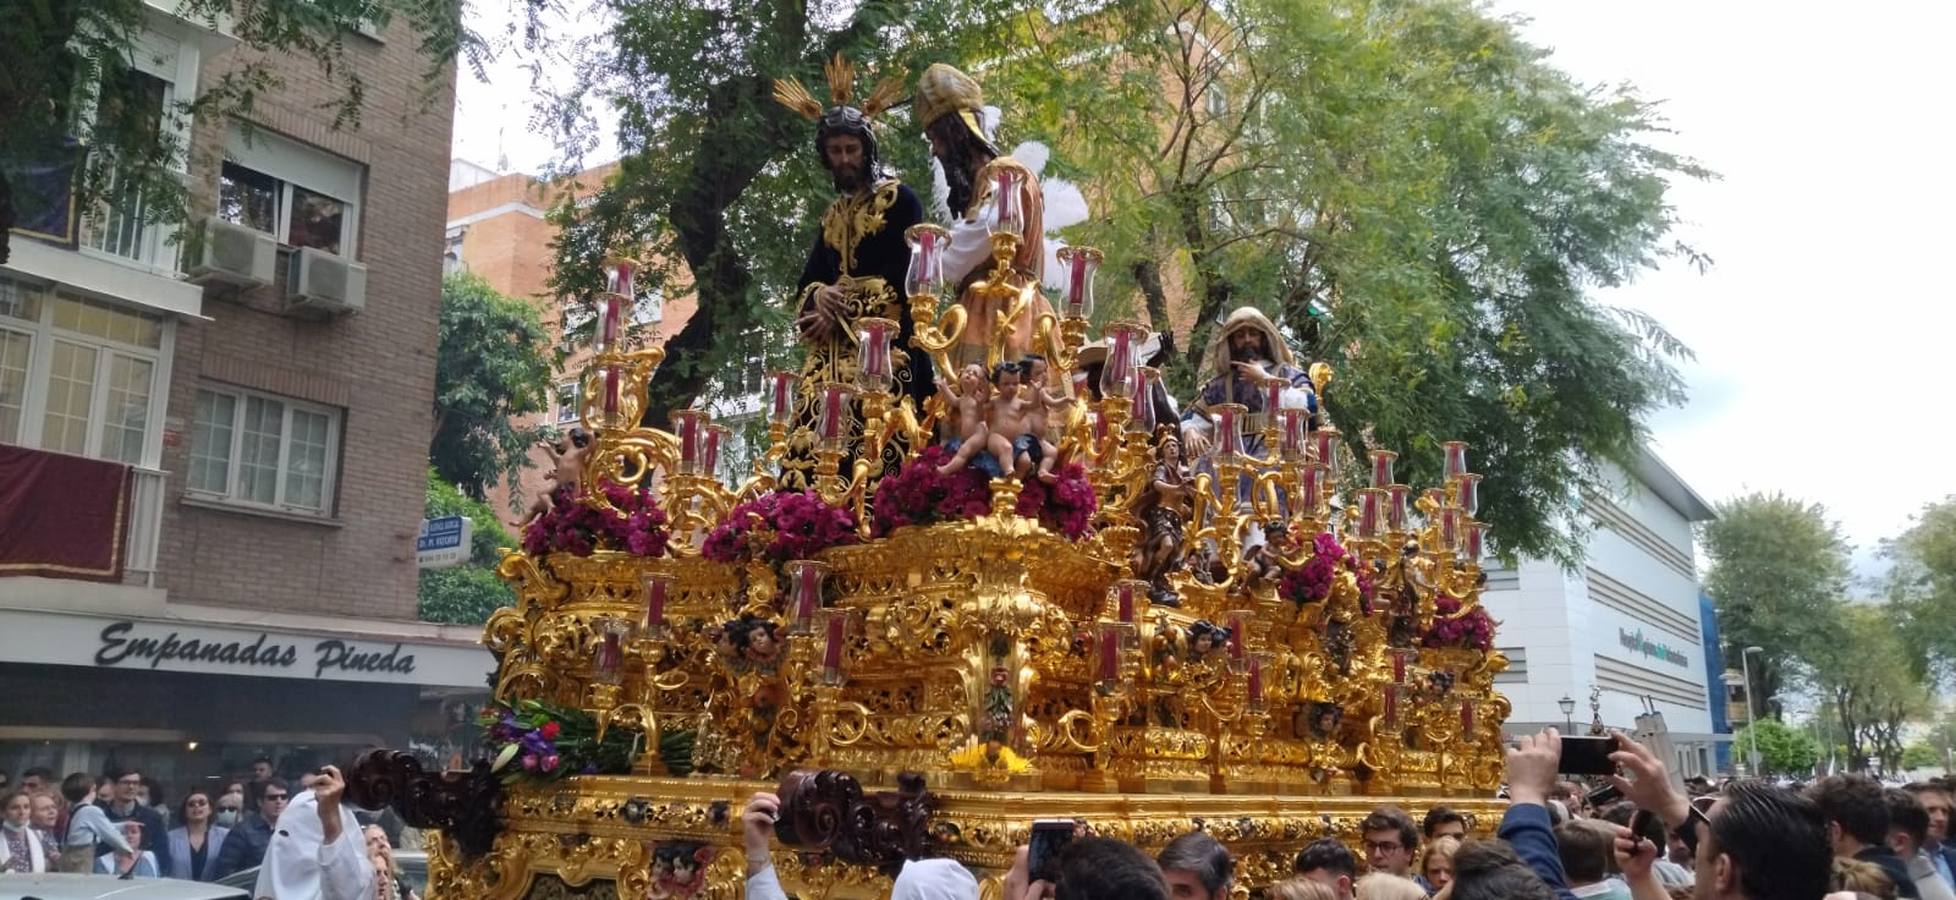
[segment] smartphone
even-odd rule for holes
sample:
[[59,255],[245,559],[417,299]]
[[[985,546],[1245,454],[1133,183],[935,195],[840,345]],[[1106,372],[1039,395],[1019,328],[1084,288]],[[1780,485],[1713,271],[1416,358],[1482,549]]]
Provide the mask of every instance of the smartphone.
[[1080,824],[1072,819],[1043,819],[1032,822],[1028,847],[1027,870],[1031,880],[1043,880],[1051,883],[1057,881],[1057,860],[1062,849],[1075,838]]
[[1601,775],[1616,774],[1618,770],[1616,765],[1609,757],[1617,748],[1615,737],[1607,736],[1563,736],[1559,773],[1571,775]]

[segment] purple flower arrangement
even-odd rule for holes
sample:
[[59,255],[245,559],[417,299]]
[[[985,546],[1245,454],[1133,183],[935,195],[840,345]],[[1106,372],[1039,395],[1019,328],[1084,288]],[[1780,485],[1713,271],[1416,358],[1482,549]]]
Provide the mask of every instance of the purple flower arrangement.
[[666,555],[669,535],[667,514],[659,507],[651,489],[646,486],[635,487],[606,483],[602,489],[614,509],[603,509],[580,501],[571,486],[560,487],[553,495],[551,509],[531,522],[524,530],[523,549],[534,556],[566,551],[577,556],[588,556],[598,550],[621,550],[636,556],[655,557]]
[[556,706],[531,699],[510,704],[486,704],[478,718],[486,743],[495,753],[492,771],[508,784],[525,779],[552,780],[575,774],[621,774],[630,771],[639,736],[625,729],[610,730],[603,741],[597,740],[595,720],[583,710]]
[[1436,601],[1436,619],[1421,641],[1422,646],[1430,648],[1483,650],[1491,650],[1496,623],[1483,607],[1477,606],[1460,616],[1462,602],[1456,598],[1442,594]]
[[811,558],[822,549],[857,542],[857,519],[850,509],[829,504],[814,492],[769,492],[734,506],[703,542],[701,553],[705,558],[724,563],[744,562],[758,558],[774,563]]
[[1313,539],[1311,557],[1302,567],[1286,570],[1279,582],[1279,595],[1300,606],[1323,601],[1330,596],[1338,569],[1354,572],[1363,604],[1369,605],[1376,590],[1371,573],[1355,556],[1340,545],[1333,534],[1323,531]]
[[1055,469],[1056,481],[1050,485],[1035,477],[1027,477],[1017,500],[1015,511],[1018,515],[1038,519],[1043,526],[1076,541],[1090,533],[1092,518],[1097,509],[1097,496],[1081,465],[1076,462]]
[[986,515],[990,508],[987,480],[975,467],[966,467],[946,475],[938,473],[938,467],[950,460],[950,453],[942,446],[930,446],[901,468],[898,473],[881,481],[873,497],[873,534],[880,537],[899,527],[973,518]]

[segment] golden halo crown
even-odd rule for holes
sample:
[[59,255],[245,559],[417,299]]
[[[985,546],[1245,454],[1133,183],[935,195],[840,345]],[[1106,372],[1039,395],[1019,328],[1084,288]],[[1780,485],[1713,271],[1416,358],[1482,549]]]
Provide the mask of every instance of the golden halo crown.
[[[798,81],[791,79],[775,79],[773,96],[778,102],[811,121],[820,121],[826,108]],[[850,107],[856,74],[856,65],[838,52],[824,67],[831,103],[835,107]],[[858,107],[865,119],[872,119],[892,106],[900,97],[903,81],[901,74],[893,74],[884,78],[874,86]]]

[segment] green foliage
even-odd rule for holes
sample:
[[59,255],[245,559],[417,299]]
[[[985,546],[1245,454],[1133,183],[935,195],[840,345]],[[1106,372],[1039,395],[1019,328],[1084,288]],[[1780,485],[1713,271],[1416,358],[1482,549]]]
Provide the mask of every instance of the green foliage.
[[515,603],[515,594],[494,571],[503,549],[516,547],[516,540],[502,527],[489,504],[468,497],[430,470],[424,515],[429,518],[451,515],[464,515],[472,522],[471,556],[466,564],[444,569],[427,569],[420,572],[418,590],[418,618],[424,621],[454,624],[483,624],[497,608]]
[[480,499],[499,479],[515,487],[519,470],[528,464],[528,450],[546,429],[514,425],[513,417],[547,410],[552,364],[546,331],[534,306],[525,301],[499,294],[477,275],[455,273],[444,280],[436,370],[435,427],[429,450],[430,462],[443,480],[457,484],[468,496]]
[[[1002,106],[1001,147],[1040,138],[1056,149],[1047,171],[1085,185],[1095,217],[1068,237],[1108,251],[1103,317],[1146,314],[1158,327],[1192,328],[1170,381],[1185,393],[1201,370],[1212,324],[1236,305],[1263,305],[1311,358],[1332,362],[1339,374],[1327,403],[1358,451],[1370,440],[1402,451],[1410,481],[1435,481],[1442,438],[1470,440],[1480,469],[1499,474],[1483,506],[1504,551],[1575,560],[1582,545],[1564,513],[1585,491],[1601,489],[1600,463],[1634,458],[1639,416],[1682,395],[1672,362],[1686,351],[1650,319],[1586,302],[1586,287],[1619,284],[1672,251],[1665,179],[1707,173],[1643,142],[1662,126],[1651,105],[1628,92],[1588,90],[1549,66],[1506,25],[1460,2],[1060,0],[1035,6],[992,0],[764,5],[737,17],[698,0],[615,0],[612,38],[579,48],[586,80],[557,106],[560,131],[579,134],[585,101],[602,94],[622,112],[621,144],[629,156],[592,206],[563,212],[557,288],[569,297],[591,293],[601,249],[628,238],[665,263],[649,285],[697,285],[700,312],[667,345],[674,355],[652,385],[654,410],[683,404],[709,389],[708,378],[748,350],[713,335],[781,331],[786,300],[831,189],[812,151],[810,126],[773,106],[767,80],[783,74],[815,82],[818,62],[841,49],[879,74],[945,58],[979,74],[990,102]],[[880,148],[915,187],[928,183],[924,144],[902,110],[886,113]]]
[[1827,521],[1825,508],[1777,494],[1754,493],[1717,504],[1717,518],[1700,529],[1700,545],[1712,562],[1705,576],[1705,588],[1716,603],[1721,634],[1727,645],[1725,664],[1729,669],[1744,669],[1739,654],[1747,645],[1764,648],[1750,660],[1755,696],[1765,700],[1799,678],[1801,663],[1811,664],[1836,639],[1837,615],[1848,580],[1848,547],[1835,524]]
[[[1605,92],[1574,83],[1500,21],[1465,3],[1261,0],[1223,5],[1187,0],[1057,3],[1057,35],[986,75],[1007,94],[1006,119],[1057,145],[1056,156],[1092,185],[1095,217],[1075,237],[1105,250],[1109,313],[1145,314],[1158,325],[1193,311],[1193,329],[1170,380],[1186,391],[1212,363],[1204,358],[1213,324],[1235,307],[1255,304],[1274,316],[1309,358],[1330,362],[1338,374],[1326,402],[1356,452],[1379,446],[1399,450],[1409,483],[1437,481],[1438,441],[1458,437],[1474,445],[1477,467],[1499,480],[1482,505],[1504,552],[1578,560],[1582,538],[1564,513],[1584,493],[1602,490],[1600,463],[1632,461],[1640,438],[1639,416],[1683,396],[1673,362],[1688,352],[1653,320],[1586,301],[1586,288],[1620,284],[1681,247],[1664,243],[1675,217],[1665,198],[1666,179],[1707,177],[1696,163],[1656,150],[1645,141],[1663,127],[1653,105],[1624,88]],[[1145,310],[1117,308],[1135,294]]]
[[1887,587],[1890,599],[1906,611],[1911,624],[1907,631],[1914,647],[1926,661],[1933,661],[1944,675],[1956,666],[1956,496],[1926,505],[1903,534],[1883,544],[1882,554],[1892,562]]
[[1919,665],[1904,634],[1904,621],[1898,609],[1888,605],[1852,603],[1836,605],[1834,614],[1827,622],[1829,639],[1809,651],[1805,662],[1812,667],[1814,681],[1829,705],[1847,749],[1847,763],[1857,770],[1864,767],[1868,756],[1878,757],[1885,770],[1893,770],[1900,761],[1904,726],[1931,713],[1930,697]]
[[1774,719],[1763,719],[1756,725],[1741,729],[1734,738],[1733,753],[1735,760],[1750,760],[1753,739],[1757,738],[1762,774],[1773,775],[1805,776],[1811,774],[1821,755],[1820,747],[1806,730],[1792,728]]
[[[10,198],[26,210],[52,198],[28,195],[23,173],[42,166],[79,164],[78,208],[87,209],[100,199],[140,212],[147,221],[182,221],[185,217],[185,182],[178,173],[188,150],[174,125],[190,118],[216,123],[233,114],[248,118],[256,101],[301,70],[324,82],[335,95],[326,104],[338,127],[358,125],[366,95],[359,55],[349,53],[346,35],[362,23],[404,22],[405,31],[389,37],[413,40],[428,62],[424,102],[447,102],[448,68],[459,56],[479,66],[486,46],[462,27],[458,0],[178,0],[160,5],[194,25],[221,29],[239,43],[228,55],[231,66],[206,70],[195,96],[180,96],[158,116],[152,99],[132,75],[137,65],[135,39],[147,18],[158,14],[146,0],[17,0],[0,6],[0,123],[0,211]],[[0,259],[5,257],[6,231],[0,228]]]
[[1909,771],[1945,767],[1945,757],[1942,751],[1924,742],[1915,742],[1904,747],[1901,757],[1901,769]]

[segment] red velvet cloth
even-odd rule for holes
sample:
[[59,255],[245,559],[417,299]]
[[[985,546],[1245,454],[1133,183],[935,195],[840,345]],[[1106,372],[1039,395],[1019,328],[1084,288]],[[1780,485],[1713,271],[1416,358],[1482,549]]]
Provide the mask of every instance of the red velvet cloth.
[[0,576],[33,576],[113,582],[121,581],[131,480],[130,468],[123,464],[0,444]]

